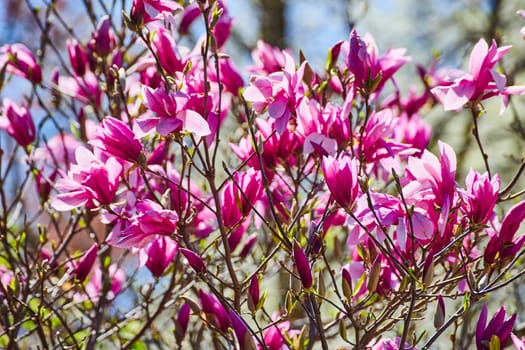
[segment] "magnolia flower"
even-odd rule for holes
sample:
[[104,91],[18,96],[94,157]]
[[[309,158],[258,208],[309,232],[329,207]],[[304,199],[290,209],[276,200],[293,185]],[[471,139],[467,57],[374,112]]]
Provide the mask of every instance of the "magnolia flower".
[[441,103],[446,111],[459,109],[469,102],[476,104],[486,99],[499,94],[503,99],[503,104],[500,114],[504,111],[508,103],[508,96],[512,95],[525,93],[525,86],[512,86],[506,87],[506,77],[494,69],[499,60],[510,50],[511,46],[505,46],[498,48],[495,41],[493,40],[490,47],[484,39],[480,39],[474,47],[470,57],[469,68],[469,72],[454,71],[439,85],[433,88],[431,91],[439,102]]
[[150,242],[140,249],[139,258],[139,262],[141,266],[145,265],[155,277],[161,277],[168,266],[173,260],[176,254],[178,246],[174,240],[166,236],[159,235]]
[[85,253],[79,261],[78,263],[73,263],[74,269],[73,267],[72,274],[80,281],[84,281],[88,275],[95,264],[98,252],[98,244],[94,243]]
[[344,208],[350,208],[354,202],[358,194],[359,189],[358,174],[358,164],[357,160],[345,155],[341,155],[338,159],[330,156],[324,157],[321,165],[326,183],[333,197],[337,204]]
[[32,52],[24,45],[19,43],[9,45],[5,45],[0,48],[0,68],[5,66],[8,73],[20,76],[36,84],[40,84],[42,80],[42,72]]
[[517,315],[515,314],[512,316],[505,319],[506,311],[504,306],[501,307],[487,324],[487,319],[488,309],[486,304],[484,304],[476,328],[476,345],[478,350],[484,350],[495,349],[490,345],[495,342],[502,347],[503,349],[510,338],[511,332]]
[[232,180],[228,181],[224,187],[222,198],[222,206],[223,220],[226,227],[233,227],[249,214],[252,208],[261,196],[263,191],[262,178],[260,171],[250,168],[250,169],[241,173],[236,173]]
[[126,123],[112,117],[107,117],[97,128],[95,132],[95,138],[89,142],[91,145],[104,151],[111,155],[123,160],[134,162],[138,161],[143,148],[142,144],[137,140],[135,135]]
[[492,264],[499,260],[514,256],[521,248],[525,240],[525,234],[521,234],[518,238],[514,238],[515,233],[516,233],[525,217],[525,201],[522,202],[512,207],[507,213],[503,219],[499,231],[490,238],[484,253],[484,259],[486,264]]
[[81,146],[75,152],[77,164],[72,165],[67,176],[57,181],[56,185],[56,189],[62,192],[54,198],[51,204],[56,210],[63,211],[70,210],[85,204],[89,208],[95,208],[100,205],[107,205],[112,203],[118,188],[120,175],[122,171],[122,165],[114,158],[110,157],[106,162],[102,162],[94,156],[92,152]]
[[25,147],[33,143],[36,137],[36,129],[31,115],[26,107],[18,105],[6,98],[3,101],[3,114],[0,118],[0,129],[6,130],[9,135],[14,138],[19,145]]

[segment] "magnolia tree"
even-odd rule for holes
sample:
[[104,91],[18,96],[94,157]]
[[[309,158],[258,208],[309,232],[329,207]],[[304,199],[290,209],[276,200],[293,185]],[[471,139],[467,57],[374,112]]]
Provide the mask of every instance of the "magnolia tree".
[[[0,51],[1,87],[4,93],[29,81],[30,93],[13,101],[4,97],[1,117],[0,208],[0,346],[7,348],[180,348],[233,349],[430,349],[439,342],[448,348],[525,349],[525,340],[519,337],[515,314],[486,302],[489,296],[522,277],[525,235],[519,230],[525,211],[519,179],[525,165],[516,168],[515,176],[505,184],[492,168],[477,128],[484,120],[484,100],[502,99],[502,113],[513,95],[525,94],[525,86],[507,86],[506,77],[497,66],[510,48],[480,39],[472,50],[467,71],[435,70],[435,64],[419,66],[413,82],[420,86],[405,94],[395,83],[396,72],[411,59],[403,49],[377,50],[372,37],[353,31],[329,50],[324,71],[315,71],[304,56],[259,42],[252,53],[253,63],[245,73],[237,68],[225,48],[233,22],[224,1],[135,0],[127,9],[101,8],[100,15],[85,1],[94,29],[74,38],[66,15],[50,5],[33,12],[42,33],[38,55],[19,43],[4,45]],[[432,129],[421,117],[429,111],[470,111],[473,143],[485,167],[470,170],[465,178],[457,178],[454,148],[438,140],[435,154],[427,149]],[[52,26],[63,26],[71,36],[64,51],[51,35]],[[191,41],[199,27],[202,35]]]

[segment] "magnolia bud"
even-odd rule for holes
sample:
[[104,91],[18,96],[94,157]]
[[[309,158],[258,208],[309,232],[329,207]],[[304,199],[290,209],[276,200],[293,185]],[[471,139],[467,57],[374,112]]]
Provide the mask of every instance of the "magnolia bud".
[[372,292],[376,291],[379,281],[381,274],[381,257],[378,255],[375,259],[368,275],[367,288],[368,291]]
[[193,251],[183,248],[179,248],[179,252],[181,252],[184,256],[188,262],[189,265],[197,272],[203,274],[206,272],[206,266],[203,259]]
[[441,295],[440,294],[437,298],[437,302],[436,309],[434,317],[434,326],[437,330],[438,329],[444,324],[445,318],[445,307],[443,299]]
[[313,278],[311,269],[307,258],[303,250],[298,243],[294,239],[293,255],[294,261],[302,283],[304,288],[307,289],[311,288],[313,284]]

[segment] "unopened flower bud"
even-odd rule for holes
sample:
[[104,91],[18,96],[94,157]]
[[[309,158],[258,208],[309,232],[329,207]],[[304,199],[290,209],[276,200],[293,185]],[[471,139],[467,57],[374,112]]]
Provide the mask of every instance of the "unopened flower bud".
[[441,295],[440,294],[437,298],[437,302],[436,309],[434,317],[434,326],[437,330],[438,329],[444,324],[445,318],[445,307],[443,299]]
[[257,308],[260,298],[259,282],[258,277],[257,275],[254,275],[251,280],[250,285],[248,291],[248,308],[253,312],[257,310]]
[[313,278],[311,269],[307,258],[303,250],[297,242],[298,241],[294,241],[293,254],[294,261],[302,283],[305,289],[309,289],[313,284]]
[[193,251],[183,248],[179,248],[179,252],[181,252],[184,256],[188,262],[189,265],[197,272],[203,274],[206,272],[206,267],[203,259]]
[[368,277],[367,286],[367,290],[371,292],[372,292],[376,291],[379,281],[381,274],[381,257],[378,255],[375,259],[370,270]]
[[433,254],[428,254],[425,260],[423,267],[423,285],[426,287],[430,286],[432,282],[434,275],[434,267]]

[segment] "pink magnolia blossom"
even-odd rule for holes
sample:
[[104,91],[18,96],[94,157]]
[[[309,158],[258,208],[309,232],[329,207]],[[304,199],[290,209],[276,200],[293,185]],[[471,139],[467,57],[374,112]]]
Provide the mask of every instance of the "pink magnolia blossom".
[[87,53],[80,43],[79,43],[74,39],[70,40],[67,40],[66,44],[71,66],[74,72],[78,76],[83,76],[85,73],[87,68],[89,68],[88,57]]
[[147,133],[156,127],[157,131],[162,135],[167,135],[173,132],[189,132],[193,133],[198,137],[208,136],[211,132],[208,122],[198,113],[186,107],[189,102],[189,96],[182,92],[175,93],[171,91],[167,93],[162,89],[153,89],[144,85],[143,90],[144,105],[152,111],[156,113],[157,117],[144,117],[137,120],[138,125],[142,132]]
[[93,153],[81,146],[77,149],[75,153],[77,164],[72,165],[66,177],[57,181],[56,185],[56,189],[63,193],[58,194],[53,200],[51,205],[57,210],[62,211],[70,210],[85,204],[89,208],[95,208],[100,205],[107,205],[112,203],[119,185],[119,180],[122,169],[122,165],[114,158],[110,157],[105,163],[96,158]]
[[111,29],[111,22],[109,16],[106,15],[101,18],[94,33],[93,32],[92,38],[88,45],[88,47],[100,57],[106,57],[115,49],[116,45],[116,41],[114,36],[110,29]]
[[168,74],[173,75],[177,72],[182,72],[184,69],[186,63],[175,50],[175,42],[168,30],[163,27],[158,27],[155,31],[152,37],[151,43],[153,51],[156,55],[162,67]]
[[484,304],[476,327],[476,344],[477,350],[488,350],[493,348],[488,345],[491,343],[493,337],[497,337],[502,350],[510,339],[511,332],[517,315],[515,314],[512,316],[505,319],[506,311],[504,306],[501,307],[487,324],[488,309],[486,304]]
[[470,169],[465,181],[466,181],[466,190],[461,192],[464,204],[464,210],[472,225],[484,225],[494,216],[494,208],[498,200],[500,185],[500,180],[497,174],[490,179],[486,172],[482,175],[472,169]]
[[307,289],[311,288],[313,284],[313,277],[309,262],[306,256],[304,251],[297,241],[294,241],[293,252],[293,257],[294,263],[301,280],[303,287]]
[[[77,299],[83,300],[87,297],[90,301],[96,302],[98,301],[103,287],[103,279],[102,272],[99,266],[95,266],[90,278],[85,288],[86,296],[80,295]],[[112,300],[121,292],[125,282],[126,278],[125,272],[116,265],[113,264],[108,267],[108,279],[110,282],[110,288],[107,297],[108,300]]]
[[42,72],[32,52],[24,45],[19,43],[9,45],[5,45],[0,48],[0,67],[6,67],[6,71],[9,73],[20,76],[30,81],[35,84],[40,84],[42,80]]
[[91,271],[96,261],[97,256],[98,252],[98,244],[94,243],[84,254],[81,259],[77,263],[73,263],[74,267],[72,273],[79,281],[84,281],[88,275]]
[[[263,340],[265,345],[267,349],[272,350],[284,350],[289,349],[289,345],[287,340],[292,338],[300,332],[296,330],[290,330],[290,321],[281,321],[270,327],[266,329],[263,333]],[[278,319],[278,315],[274,315],[272,318],[275,323]],[[264,348],[260,345],[256,345],[258,350],[262,350]]]
[[213,321],[218,328],[223,331],[226,332],[231,325],[231,320],[229,314],[225,308],[213,294],[207,293],[202,290],[199,290],[199,294],[202,310],[203,312],[207,314],[211,321]]
[[278,133],[281,134],[287,129],[290,119],[295,119],[299,104],[304,96],[305,89],[302,82],[306,63],[305,61],[296,71],[294,59],[285,52],[285,68],[281,71],[273,73],[267,76],[252,76],[250,84],[244,91],[244,97],[247,101],[252,103],[252,107],[257,114],[261,114],[266,110],[271,117],[275,119],[275,126]]
[[99,84],[99,80],[95,74],[91,71],[86,71],[82,77],[78,76],[70,77],[59,77],[57,89],[62,93],[75,99],[84,104],[92,104],[100,108],[102,101],[102,90]]
[[178,245],[174,240],[166,236],[159,235],[140,249],[139,258],[139,262],[141,266],[145,265],[155,277],[161,277],[168,266],[173,260],[177,252]]
[[234,174],[233,179],[228,181],[224,187],[222,198],[222,211],[224,224],[226,227],[233,228],[243,220],[250,212],[252,208],[261,196],[263,191],[262,178],[260,171],[251,168],[246,171]]
[[522,201],[511,208],[506,214],[501,223],[501,227],[497,233],[491,236],[484,253],[484,259],[486,264],[492,264],[499,260],[507,258],[512,258],[521,248],[525,242],[525,234],[521,234],[519,237],[515,238],[514,237],[525,217],[525,201]]
[[122,247],[143,247],[158,235],[171,236],[177,231],[178,216],[175,211],[164,209],[157,203],[148,199],[146,199],[135,204],[136,212],[125,224],[125,225],[120,231],[117,226],[112,232],[110,239],[110,243],[115,246]]
[[6,131],[10,136],[14,138],[19,145],[25,147],[33,143],[36,137],[36,128],[29,110],[24,106],[19,106],[12,101],[4,97],[3,104],[3,112],[0,118],[0,128]]
[[133,132],[126,123],[112,117],[106,117],[98,127],[95,132],[95,138],[89,142],[93,146],[113,156],[126,161],[135,162],[139,161],[139,157],[143,149],[142,143],[138,140]]
[[289,50],[281,51],[278,47],[274,47],[267,43],[261,40],[258,40],[256,48],[252,51],[251,55],[254,62],[253,66],[250,69],[250,71],[265,74],[269,74],[282,71],[285,67],[286,62],[286,58],[284,52],[291,56],[292,54]]
[[189,249],[184,248],[180,248],[179,251],[184,257],[189,265],[198,273],[202,274],[206,273],[206,265],[203,259],[196,253]]
[[348,46],[344,46],[347,53],[345,57],[345,63],[347,68],[354,75],[354,84],[358,89],[363,90],[366,94],[370,94],[376,91],[380,91],[384,85],[394,74],[398,70],[412,58],[404,56],[406,49],[393,49],[389,50],[383,55],[379,57],[375,43],[370,35],[363,40],[354,28],[350,35]]
[[459,109],[469,102],[476,104],[486,99],[499,94],[503,99],[503,105],[500,114],[504,111],[508,103],[508,96],[512,95],[525,93],[525,86],[506,86],[506,77],[502,74],[496,71],[495,66],[502,57],[510,50],[511,46],[505,46],[498,48],[495,41],[493,40],[490,47],[484,39],[480,39],[474,47],[470,57],[469,68],[469,72],[463,72],[459,71],[453,72],[442,83],[431,90],[434,95],[443,106],[446,111]]
[[359,191],[358,172],[358,163],[356,159],[354,159],[347,155],[342,155],[336,158],[330,156],[324,157],[321,165],[326,183],[333,197],[337,204],[344,208],[351,208],[357,197]]
[[146,24],[157,20],[161,20],[167,16],[169,16],[172,12],[181,10],[184,8],[175,1],[171,0],[133,0],[133,2],[130,13],[130,18],[136,23],[142,23]]

